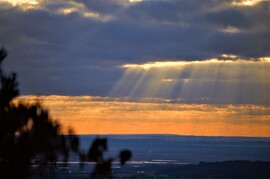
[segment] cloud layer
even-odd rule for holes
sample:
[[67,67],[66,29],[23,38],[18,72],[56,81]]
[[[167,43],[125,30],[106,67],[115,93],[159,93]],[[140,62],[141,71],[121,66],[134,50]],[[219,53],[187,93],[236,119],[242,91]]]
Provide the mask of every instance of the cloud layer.
[[[49,108],[54,118],[59,120],[66,126],[72,126],[77,133],[82,134],[173,134],[217,136],[270,136],[269,132],[270,128],[270,121],[269,106],[259,105],[220,105],[198,104],[175,104],[157,99],[149,104],[142,101],[130,101],[125,98],[115,98],[88,96],[40,96],[38,99],[47,107]],[[34,102],[37,97],[33,96],[21,96],[18,100],[30,102]]]
[[[9,52],[9,57],[5,64],[7,69],[18,72],[23,94],[45,94],[80,95],[96,95],[107,96],[127,71],[118,67],[127,64],[144,64],[150,61],[197,61],[220,57],[223,54],[231,54],[244,59],[257,59],[270,56],[270,1],[231,1],[227,0],[221,1],[217,0],[195,1],[176,0],[168,1],[139,1],[117,0],[113,1],[101,0],[92,0],[88,1],[78,0],[63,0],[49,1],[37,0],[27,1],[17,0],[13,1],[7,0],[0,0],[0,46],[5,45]],[[217,88],[213,90],[223,94],[224,87],[232,87],[245,92],[239,93],[241,99],[252,98],[242,103],[269,103],[269,98],[265,98],[266,102],[256,101],[256,95],[261,99],[269,94],[269,80],[264,83],[256,76],[258,72],[257,67],[248,66],[246,71],[236,65],[233,69],[238,69],[240,81],[230,86],[217,76],[215,80]],[[201,92],[207,97],[209,92],[205,91],[209,83],[199,81],[196,85],[194,80],[194,84],[191,88],[202,87]],[[250,76],[252,82],[241,82],[241,74],[246,77]],[[205,75],[205,68],[196,66],[201,69],[196,72],[198,76]],[[194,69],[186,68],[182,75],[194,73]],[[206,74],[210,75],[218,69],[213,65]],[[225,73],[230,74],[230,66],[215,74]],[[263,75],[269,77],[269,65],[265,65],[265,70]],[[175,91],[171,97],[176,97],[181,92],[176,90],[182,86],[176,86]],[[217,103],[222,103],[222,99],[213,93]]]

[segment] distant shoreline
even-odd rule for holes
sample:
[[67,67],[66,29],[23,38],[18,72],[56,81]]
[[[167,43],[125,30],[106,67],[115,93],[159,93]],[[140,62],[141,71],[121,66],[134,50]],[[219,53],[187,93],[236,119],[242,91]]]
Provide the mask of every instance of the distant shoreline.
[[[203,162],[196,164],[185,164],[181,165],[165,164],[142,164],[140,165],[132,163],[128,163],[125,167],[120,167],[119,164],[113,164],[113,172],[114,178],[127,178],[133,177],[138,178],[224,178],[228,179],[235,178],[239,178],[266,179],[270,178],[270,162],[261,161],[232,160],[234,161]],[[56,178],[84,178],[88,176],[94,166],[93,162],[84,164],[84,168],[79,169],[79,163],[71,163],[68,165],[59,162],[56,166]]]
[[[106,136],[135,136],[133,137],[139,136],[143,136],[160,137],[168,136],[171,137],[199,137],[221,138],[255,138],[270,139],[270,137],[266,137],[246,136],[207,136],[193,135],[189,135],[173,134],[76,134],[74,135],[81,136]],[[64,134],[62,135],[69,136],[69,134],[68,134]]]

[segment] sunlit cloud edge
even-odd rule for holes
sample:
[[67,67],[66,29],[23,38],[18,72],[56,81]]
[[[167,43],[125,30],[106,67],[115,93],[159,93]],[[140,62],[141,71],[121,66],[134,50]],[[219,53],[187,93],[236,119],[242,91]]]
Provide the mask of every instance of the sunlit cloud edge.
[[198,60],[194,60],[190,61],[184,60],[169,60],[151,61],[146,63],[138,64],[124,64],[118,67],[126,69],[131,68],[138,68],[147,69],[154,68],[173,67],[180,67],[185,65],[200,64],[211,64],[230,63],[254,63],[261,62],[270,63],[270,57],[249,58],[243,58],[236,56],[238,55],[230,54],[223,54],[219,56],[221,57],[208,59]]

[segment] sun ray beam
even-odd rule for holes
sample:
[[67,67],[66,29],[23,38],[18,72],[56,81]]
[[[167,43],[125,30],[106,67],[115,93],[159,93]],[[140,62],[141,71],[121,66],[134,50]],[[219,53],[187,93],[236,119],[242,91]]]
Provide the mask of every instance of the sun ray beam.
[[[191,103],[195,102],[210,103],[220,103],[224,102],[225,104],[250,103],[258,103],[265,104],[269,103],[269,99],[270,71],[269,73],[270,63],[267,57],[252,59],[242,59],[232,54],[222,54],[219,58],[215,58],[201,61],[165,61],[151,62],[143,64],[126,64],[122,66],[125,70],[124,78],[120,80],[114,89],[126,89],[125,94],[131,97],[158,98],[170,98],[177,97],[179,101],[185,101]],[[180,95],[175,96],[175,92]]]

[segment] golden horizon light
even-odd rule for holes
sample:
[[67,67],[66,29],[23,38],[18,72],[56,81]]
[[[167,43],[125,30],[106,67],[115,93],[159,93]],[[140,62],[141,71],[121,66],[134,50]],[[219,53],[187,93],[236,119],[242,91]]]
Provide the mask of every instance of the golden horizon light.
[[41,5],[44,0],[0,0],[0,4],[2,2],[8,3],[14,7],[18,7],[24,11],[40,8]]
[[[183,104],[171,103],[166,101],[153,103],[141,102],[130,102],[112,98],[105,97],[85,96],[39,96],[38,98],[50,111],[53,118],[59,120],[65,127],[72,126],[77,134],[166,134],[212,136],[241,136],[264,137],[270,137],[270,121],[269,106],[257,105],[237,105],[191,104]],[[17,100],[30,103],[35,101],[38,97],[32,96],[20,96]]]

